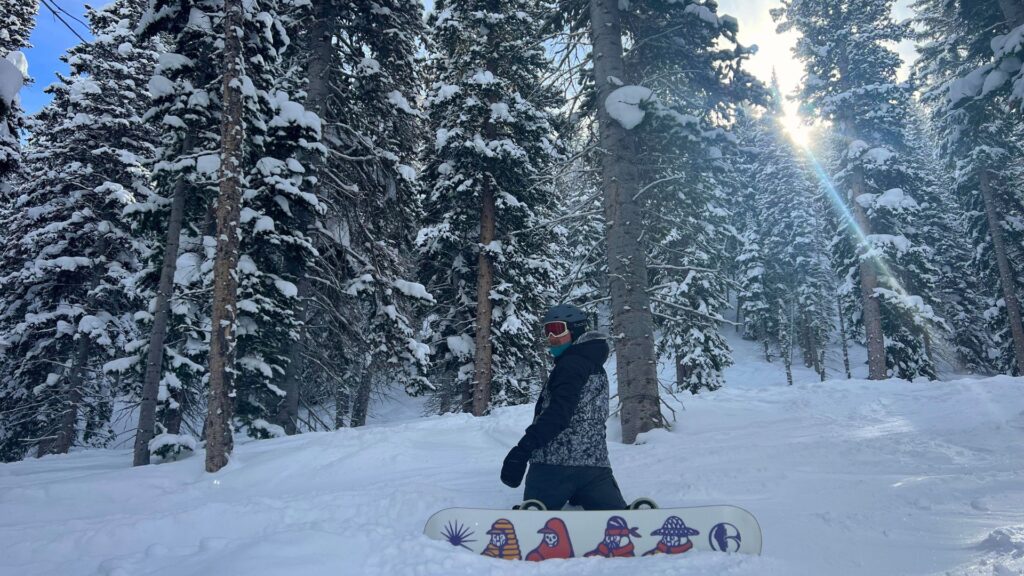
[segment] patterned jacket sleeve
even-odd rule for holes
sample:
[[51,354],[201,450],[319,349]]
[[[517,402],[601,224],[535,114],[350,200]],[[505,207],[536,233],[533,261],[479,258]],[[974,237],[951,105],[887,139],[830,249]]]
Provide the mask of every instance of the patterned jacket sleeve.
[[568,356],[558,363],[551,374],[548,384],[549,404],[543,408],[530,426],[526,430],[518,445],[529,454],[534,450],[545,446],[567,428],[577,407],[582,390],[592,372],[591,363],[581,356]]

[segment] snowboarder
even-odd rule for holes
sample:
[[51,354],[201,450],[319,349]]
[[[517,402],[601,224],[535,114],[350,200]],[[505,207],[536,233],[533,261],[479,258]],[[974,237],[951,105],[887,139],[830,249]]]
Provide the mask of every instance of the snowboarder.
[[659,554],[682,554],[693,548],[693,543],[689,537],[701,534],[698,530],[688,527],[682,519],[677,516],[671,516],[666,519],[661,528],[652,531],[651,536],[662,536],[655,548],[644,553],[643,556],[651,556]]
[[630,527],[625,519],[619,516],[614,516],[607,521],[604,538],[593,551],[588,552],[583,556],[588,557],[600,556],[606,558],[617,557],[635,557],[634,545],[630,537],[641,537],[636,527]]
[[527,561],[541,561],[554,558],[566,559],[574,557],[574,553],[565,522],[558,518],[552,518],[537,532],[544,535],[540,544],[526,556]]
[[513,524],[508,519],[499,519],[493,523],[492,528],[486,532],[490,537],[490,541],[482,555],[497,558],[512,560],[521,560],[521,553]]
[[588,317],[575,306],[562,304],[554,307],[545,314],[543,328],[555,365],[536,403],[534,419],[519,442],[506,456],[501,471],[501,481],[512,488],[519,487],[529,463],[523,500],[539,500],[549,510],[560,510],[568,501],[589,510],[621,510],[627,507],[613,474],[608,457],[605,423],[609,415],[609,382],[603,366],[609,355],[607,337],[597,332],[588,332]]

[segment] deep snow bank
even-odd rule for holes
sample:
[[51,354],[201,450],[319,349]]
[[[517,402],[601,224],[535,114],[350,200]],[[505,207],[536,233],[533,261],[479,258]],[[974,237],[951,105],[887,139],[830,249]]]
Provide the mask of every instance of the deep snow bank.
[[484,574],[728,574],[1020,574],[1024,560],[1024,379],[998,378],[940,383],[840,381],[782,387],[737,387],[701,397],[684,397],[674,430],[649,432],[636,447],[612,443],[611,456],[627,499],[649,494],[664,506],[732,503],[757,514],[764,531],[766,552],[760,558],[704,553],[685,558],[649,558],[619,561],[590,559],[514,565],[477,557],[421,537],[422,524],[433,511],[450,506],[509,507],[520,495],[497,482],[499,462],[530,419],[529,407],[508,408],[482,419],[459,415],[241,444],[228,468],[213,476],[202,472],[202,453],[181,462],[131,469],[129,451],[88,451],[0,466],[0,574],[323,574],[327,575]]

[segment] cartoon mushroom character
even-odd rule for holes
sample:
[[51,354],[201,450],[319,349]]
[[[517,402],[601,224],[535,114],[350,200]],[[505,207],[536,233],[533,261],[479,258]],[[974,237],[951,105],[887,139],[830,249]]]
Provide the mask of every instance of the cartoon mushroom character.
[[690,539],[691,536],[700,535],[699,531],[687,526],[683,520],[677,516],[671,516],[666,519],[661,528],[653,530],[651,535],[662,537],[654,549],[645,552],[642,556],[651,556],[659,554],[682,554],[693,548],[693,543]]
[[556,558],[564,559],[574,557],[574,553],[565,522],[558,518],[551,518],[546,523],[537,533],[544,534],[541,543],[527,555],[526,560],[531,561],[541,561]]
[[604,538],[593,551],[585,553],[585,557],[601,556],[606,557],[631,557],[635,556],[633,543],[631,537],[642,537],[636,527],[630,527],[625,519],[620,516],[613,516],[607,522]]
[[497,558],[512,560],[522,560],[521,553],[513,524],[508,519],[499,519],[493,523],[491,529],[486,532],[490,537],[490,542],[482,553],[482,555]]

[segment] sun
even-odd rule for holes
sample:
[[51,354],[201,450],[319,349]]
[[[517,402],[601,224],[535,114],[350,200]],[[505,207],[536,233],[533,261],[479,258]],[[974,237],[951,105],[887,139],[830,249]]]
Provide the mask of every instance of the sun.
[[787,135],[793,143],[802,148],[809,148],[811,137],[811,127],[804,123],[804,119],[794,112],[788,111],[782,117],[780,121]]

